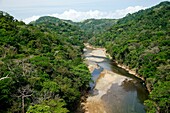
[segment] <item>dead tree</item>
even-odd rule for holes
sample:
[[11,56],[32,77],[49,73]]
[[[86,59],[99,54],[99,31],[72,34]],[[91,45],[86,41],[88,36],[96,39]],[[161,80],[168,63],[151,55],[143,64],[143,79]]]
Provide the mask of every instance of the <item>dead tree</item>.
[[30,97],[32,95],[32,91],[30,87],[29,86],[29,85],[25,86],[24,86],[18,89],[18,93],[19,95],[17,97],[22,99],[21,106],[22,104],[22,113],[25,113],[25,98]]

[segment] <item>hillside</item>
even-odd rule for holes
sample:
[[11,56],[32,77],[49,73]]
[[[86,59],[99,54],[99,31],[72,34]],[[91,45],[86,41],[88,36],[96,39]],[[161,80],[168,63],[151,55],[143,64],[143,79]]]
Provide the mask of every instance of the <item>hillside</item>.
[[82,22],[78,22],[74,24],[78,26],[79,26],[81,30],[83,30],[85,33],[86,37],[88,37],[88,39],[98,34],[102,33],[108,29],[118,21],[114,19],[88,19]]
[[[47,16],[39,18],[39,19],[27,25],[23,22],[15,19],[7,13],[0,11],[0,75],[0,94],[2,95],[0,99],[0,112],[25,112],[29,113],[34,112],[51,112],[52,109],[55,112],[64,112],[62,113],[70,112],[74,112],[80,102],[80,98],[86,91],[89,85],[89,81],[91,80],[91,76],[88,70],[81,57],[82,53],[83,45],[83,41],[87,39],[86,28],[81,29],[79,25],[71,21],[66,20],[62,20],[57,18]],[[99,27],[97,28],[106,26],[100,22],[95,24]],[[90,27],[91,23],[86,27]],[[100,31],[104,31],[104,29],[100,29]],[[85,22],[86,24],[89,20]]]
[[[30,25],[33,25],[39,28],[43,31],[48,31],[52,32],[51,31],[56,33],[63,37],[63,40],[66,40],[74,45],[77,45],[81,43],[84,39],[84,32],[77,26],[71,23],[73,21],[68,21],[60,19],[53,17],[48,16],[44,16],[42,17],[41,17],[35,21],[31,22]],[[66,37],[68,38],[65,38]],[[73,39],[75,40],[72,40]]]
[[[70,20],[66,20],[60,19],[53,17],[47,16],[43,16],[45,17],[41,17],[35,21],[31,22],[30,24],[41,26],[41,28],[46,29],[48,28],[57,32],[57,31],[61,31],[58,33],[63,34],[65,34],[66,31],[70,36],[70,37],[74,35],[80,38],[79,41],[86,41],[90,38],[98,34],[102,33],[106,30],[108,29],[118,21],[114,19],[88,19],[82,22],[74,22]],[[65,28],[62,27],[64,26]]]
[[84,47],[82,43],[87,41],[91,44],[96,46],[105,47],[115,62],[128,68],[136,72],[139,76],[145,80],[146,86],[149,91],[149,97],[145,102],[147,113],[170,113],[170,2],[166,1],[159,4],[153,7],[130,14],[123,18],[118,20],[110,19],[89,19],[82,22],[73,22],[69,20],[64,20],[48,16],[41,17],[37,20],[27,25],[23,22],[15,19],[7,13],[0,11],[0,96],[0,112],[3,113],[9,112],[16,113],[20,112],[25,113],[42,112],[47,113],[52,112],[56,113],[60,112],[64,113],[71,112],[75,112],[81,100],[81,96],[87,91],[91,77],[88,69],[84,63],[81,55]]
[[145,101],[145,105],[148,107],[147,110],[150,113],[157,113],[155,112],[164,113],[168,113],[170,110],[170,52],[170,2],[166,1],[168,2],[163,2],[151,8],[144,10],[142,10],[136,13],[127,15],[127,16],[121,19],[114,25],[108,30],[104,33],[90,39],[89,42],[94,45],[106,47],[108,52],[110,53],[114,60],[121,64],[126,66],[132,70],[136,71],[141,77],[145,79],[147,87],[150,91],[149,99]]
[[[91,80],[91,76],[88,70],[81,57],[82,43],[76,44],[71,43],[77,41],[77,35],[73,33],[75,33],[75,29],[78,30],[73,26],[69,25],[69,27],[74,29],[67,29],[68,25],[61,22],[62,27],[56,27],[56,32],[46,27],[47,24],[43,26],[38,26],[28,25],[15,19],[7,13],[0,11],[0,96],[0,112],[2,113],[6,112],[13,113],[25,112],[30,113],[35,112],[37,113],[42,112],[46,113],[52,112],[56,113],[60,112],[65,113],[70,112],[74,112],[80,102],[80,98],[84,93],[87,89],[89,85],[89,81]],[[70,43],[70,33],[73,32],[71,40],[73,41]]]

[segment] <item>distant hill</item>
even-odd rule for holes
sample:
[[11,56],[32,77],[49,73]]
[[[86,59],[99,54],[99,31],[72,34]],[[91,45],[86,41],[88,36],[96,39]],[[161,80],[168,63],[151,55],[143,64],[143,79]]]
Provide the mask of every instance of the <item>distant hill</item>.
[[104,33],[90,39],[89,42],[94,45],[106,47],[108,52],[110,53],[114,60],[121,64],[125,65],[131,69],[136,71],[139,75],[145,79],[147,87],[150,91],[149,99],[144,102],[148,106],[147,111],[150,113],[157,113],[155,112],[164,113],[170,113],[170,2],[166,1],[148,9],[139,11],[133,14],[129,14],[125,17],[117,21],[117,23]]
[[79,29],[75,26],[64,20],[57,18],[49,16],[44,16],[42,17],[41,17],[35,21],[34,21],[29,24],[32,24],[36,26],[40,26],[41,28],[48,29],[52,30],[60,34],[62,34],[67,33],[71,35],[72,33],[70,32],[74,32],[78,30],[79,32]]
[[146,108],[148,113],[170,113],[170,2],[166,1],[148,9],[139,11],[133,14],[129,14],[125,17],[119,20],[109,19],[89,19],[82,22],[73,22],[69,20],[64,20],[49,16],[41,17],[35,21],[27,25],[23,22],[15,19],[7,13],[0,11],[0,96],[0,112],[23,112],[27,111],[28,113],[37,112],[64,112],[62,113],[74,112],[80,102],[82,96],[88,87],[91,77],[89,72],[81,57],[83,48],[83,41],[88,41],[93,45],[105,47],[112,57],[114,61],[118,62],[119,64],[124,65],[128,68],[135,71],[140,77],[144,78],[147,87],[150,92],[149,97],[145,102]]
[[[43,31],[47,31],[55,33],[58,35],[59,35],[64,39],[62,40],[67,40],[67,42],[72,43],[74,45],[82,44],[82,43],[85,39],[84,32],[77,26],[73,24],[72,25],[72,21],[66,20],[64,20],[57,18],[49,16],[45,16],[41,17],[35,21],[31,22],[30,25],[33,25],[39,28]],[[64,38],[67,37],[69,38]]]
[[83,32],[83,34],[81,34],[81,36],[83,40],[87,40],[97,34],[102,33],[106,30],[108,29],[118,21],[114,19],[88,19],[82,22],[74,22],[70,20],[65,20],[53,17],[47,16],[43,16],[45,17],[41,17],[35,21],[34,21],[29,24],[38,25],[39,25],[44,28],[49,28],[55,30],[55,31],[60,33],[62,34],[66,32],[67,32],[71,35],[74,32],[68,32],[70,31],[79,31],[77,32],[75,33],[81,33]]
[[75,43],[73,44],[79,43],[82,39],[83,41],[83,35],[84,35],[82,30],[78,29],[80,28],[75,25],[71,24],[71,21],[68,22],[68,21],[53,17],[49,16],[44,16],[42,17],[41,17],[35,21],[31,22],[30,24],[31,24],[40,28],[44,31],[48,31],[46,30],[54,32],[60,35],[62,35],[62,37],[69,37],[71,39],[77,39],[77,41],[75,40],[73,40],[77,42],[72,42],[72,44]]
[[113,19],[88,19],[82,22],[77,22],[76,25],[78,25],[81,29],[82,30],[86,33],[87,36],[88,34],[88,38],[90,38],[96,35],[97,34],[103,33],[105,31],[115,24],[116,24],[117,20]]

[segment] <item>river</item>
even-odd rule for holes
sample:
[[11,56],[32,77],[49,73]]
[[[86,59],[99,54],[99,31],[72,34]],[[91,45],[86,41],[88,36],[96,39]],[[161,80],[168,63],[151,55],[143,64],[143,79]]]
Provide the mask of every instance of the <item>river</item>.
[[143,81],[135,76],[130,74],[126,71],[124,69],[120,68],[108,58],[106,54],[105,49],[101,48],[92,49],[87,46],[84,50],[85,63],[87,64],[90,71],[92,75],[92,78],[94,82],[90,83],[91,91],[90,89],[89,94],[85,103],[83,103],[84,108],[86,113],[145,113],[145,107],[143,104],[144,100],[147,99],[148,93],[144,85]]

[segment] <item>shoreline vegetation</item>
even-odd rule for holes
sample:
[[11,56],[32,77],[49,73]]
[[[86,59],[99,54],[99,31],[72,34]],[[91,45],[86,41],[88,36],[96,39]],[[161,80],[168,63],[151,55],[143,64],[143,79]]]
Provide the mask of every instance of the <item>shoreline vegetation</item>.
[[[121,68],[126,70],[128,73],[133,75],[137,77],[143,81],[145,82],[147,91],[148,91],[150,94],[151,90],[147,83],[145,79],[136,72],[136,70],[131,69],[127,66],[119,63],[117,61],[113,60],[110,54],[106,52],[106,48],[95,47],[91,45],[88,43],[84,43],[85,47],[93,49],[101,49],[105,54],[105,56],[109,56],[109,59],[113,61],[115,63],[116,63],[117,66]],[[92,72],[92,70],[93,69],[89,68],[90,72]]]
[[170,1],[164,1],[157,5],[147,9],[136,12],[137,13],[130,14],[123,18],[117,21],[117,24],[113,26],[102,34],[99,34],[90,39],[88,42],[92,45],[103,47],[107,48],[107,51],[119,65],[121,67],[133,74],[144,78],[148,91],[150,92],[147,100],[145,100],[144,104],[146,107],[148,113],[157,113],[155,112],[164,113],[169,113],[170,111],[170,80],[170,51],[169,46],[170,48],[170,41],[169,30],[170,26],[169,22],[170,12],[169,13],[170,5]]
[[[117,20],[105,19],[90,19],[83,22],[77,23],[70,21],[48,16],[41,17],[35,21],[28,24],[18,20],[6,12],[0,11],[0,83],[0,112],[4,113],[9,112],[19,112],[23,113],[42,112],[63,112],[61,113],[75,112],[80,102],[92,101],[89,105],[82,105],[84,108],[84,112],[88,113],[87,108],[93,110],[93,108],[100,109],[101,113],[105,112],[105,107],[101,100],[97,106],[92,97],[87,98],[87,91],[89,88],[89,84],[91,81],[91,73],[96,69],[100,69],[99,63],[103,62],[105,58],[108,58],[116,64],[119,67],[126,70],[126,71],[144,81],[149,94],[148,98],[144,102],[147,113],[170,113],[170,57],[170,38],[169,33],[170,23],[169,19],[170,15],[170,1],[164,1],[157,5],[147,9],[139,11],[133,14],[129,14],[123,18]],[[104,68],[96,81],[96,82],[100,83],[94,86],[99,91],[99,95],[93,96],[98,99],[109,89],[111,84],[117,80],[117,84],[127,78],[125,77],[120,79],[115,73]],[[82,57],[82,54],[84,46],[92,49],[86,58],[86,62]],[[95,103],[97,107],[93,107]],[[85,41],[90,43],[83,43]]]
[[137,77],[143,81],[145,82],[147,91],[148,91],[150,94],[151,90],[146,81],[143,77],[138,74],[135,70],[131,69],[127,66],[122,64],[120,64],[116,61],[114,61],[118,67],[119,67],[126,70],[128,73],[133,75]]

